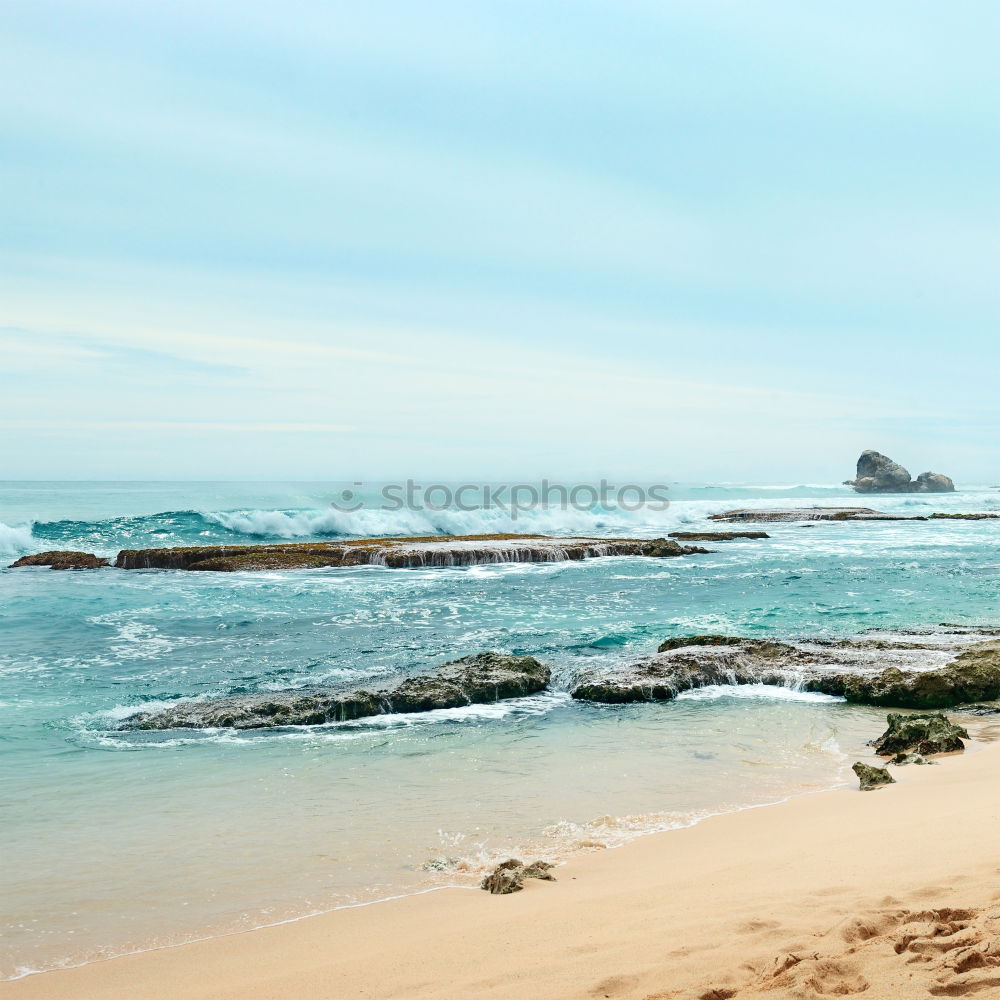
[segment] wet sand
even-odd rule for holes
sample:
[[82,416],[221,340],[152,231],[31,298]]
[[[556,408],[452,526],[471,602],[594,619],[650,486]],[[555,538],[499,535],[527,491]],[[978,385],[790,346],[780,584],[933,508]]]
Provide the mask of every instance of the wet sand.
[[1000,857],[995,846],[1000,810],[1000,746],[942,759],[937,766],[892,769],[899,783],[870,793],[839,789],[704,821],[695,827],[649,836],[618,849],[587,856],[557,869],[557,883],[530,882],[520,894],[497,897],[475,890],[447,889],[225,937],[30,977],[0,985],[0,997],[22,1000],[209,1000],[257,998],[516,998],[656,998],[803,997],[862,994],[867,999],[1000,994]]

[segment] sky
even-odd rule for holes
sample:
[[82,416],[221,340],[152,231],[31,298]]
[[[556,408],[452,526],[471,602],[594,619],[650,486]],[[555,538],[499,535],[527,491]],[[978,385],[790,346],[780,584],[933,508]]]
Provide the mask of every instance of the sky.
[[1000,7],[993,2],[706,0],[339,2],[196,0],[5,0],[0,60],[0,479],[310,479],[628,477],[641,480],[834,483],[848,477],[862,448],[883,450],[915,473],[930,468],[973,483],[1000,482],[1000,411],[997,391],[1000,234]]

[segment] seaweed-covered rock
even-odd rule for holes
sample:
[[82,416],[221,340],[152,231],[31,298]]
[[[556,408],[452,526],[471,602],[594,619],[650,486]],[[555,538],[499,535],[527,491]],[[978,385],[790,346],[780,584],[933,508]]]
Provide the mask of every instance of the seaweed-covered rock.
[[411,677],[392,687],[350,692],[322,689],[307,689],[285,692],[234,696],[211,700],[182,702],[155,713],[140,713],[125,720],[122,727],[149,730],[184,728],[227,728],[248,729],[295,725],[314,725],[392,713],[411,713],[489,703],[536,693],[545,689],[551,680],[551,669],[530,656],[521,657],[485,652],[447,663],[436,674]]
[[871,790],[891,783],[895,783],[895,779],[891,776],[886,768],[878,768],[857,761],[851,768],[859,779],[861,791]]
[[54,550],[21,557],[11,564],[9,568],[17,568],[33,566],[48,566],[56,570],[85,569],[95,569],[110,565],[108,560],[90,553],[71,550]]
[[954,724],[942,713],[932,713],[908,715],[892,713],[887,716],[888,729],[872,744],[879,756],[890,756],[912,752],[923,755],[951,752],[964,750],[963,738],[969,738],[968,732],[963,728]]
[[532,878],[548,881],[556,881],[550,871],[555,865],[541,860],[528,865],[516,859],[510,859],[500,864],[482,880],[481,888],[493,894],[509,894],[523,890],[525,879]]

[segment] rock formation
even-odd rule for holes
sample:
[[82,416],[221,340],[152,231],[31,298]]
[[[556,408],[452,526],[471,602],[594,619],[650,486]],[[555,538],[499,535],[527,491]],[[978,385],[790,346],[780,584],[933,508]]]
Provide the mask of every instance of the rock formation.
[[936,713],[905,715],[892,713],[887,716],[888,729],[871,744],[879,756],[905,755],[912,752],[921,756],[965,750],[962,738],[969,739],[969,734],[965,729],[950,722],[944,714]]
[[948,477],[939,473],[927,472],[921,473],[914,481],[906,469],[886,456],[874,450],[865,450],[857,461],[856,479],[844,482],[854,488],[856,492],[868,494],[881,493],[951,492],[955,490],[953,481]]
[[83,569],[92,569],[99,568],[109,565],[109,561],[90,553],[68,550],[58,551],[54,550],[21,557],[11,564],[9,568],[16,568],[32,566],[48,566],[56,570]]
[[851,768],[859,779],[861,791],[872,790],[887,784],[895,783],[895,779],[891,776],[886,768],[877,768],[857,761]]
[[990,641],[971,646],[944,667],[935,670],[917,671],[888,667],[876,674],[831,674],[805,681],[807,689],[843,696],[849,701],[879,706],[924,709],[946,708],[969,703],[1000,698],[1000,642]]
[[551,679],[550,669],[532,657],[521,657],[485,652],[446,663],[435,674],[412,677],[388,688],[347,692],[325,689],[302,689],[277,693],[242,695],[202,701],[185,701],[153,713],[139,713],[123,721],[122,728],[148,730],[230,727],[240,730],[295,725],[314,725],[393,713],[411,713],[489,703],[536,693],[546,689]]
[[123,569],[162,569],[219,571],[278,570],[283,569],[379,565],[394,568],[473,565],[514,562],[549,562],[613,556],[644,556],[657,558],[708,553],[707,549],[697,546],[682,546],[672,539],[562,538],[539,535],[498,534],[439,537],[366,539],[332,543],[298,543],[246,546],[209,546],[132,550],[119,551],[115,565]]
[[494,871],[483,879],[481,888],[493,894],[509,894],[523,890],[525,879],[532,878],[548,881],[556,881],[550,871],[555,865],[541,860],[528,865],[516,859],[509,859],[497,866]]
[[[854,703],[903,708],[936,709],[1000,698],[1000,642],[994,640],[974,644],[958,653],[941,668],[923,668],[924,662],[940,660],[950,652],[932,644],[877,639],[829,640],[800,644],[717,635],[670,638],[661,645],[657,654],[613,671],[592,671],[582,676],[571,692],[573,698],[611,704],[671,700],[684,690],[718,684],[774,684],[843,697]],[[896,659],[899,664],[884,665],[888,656]]]
[[571,693],[574,699],[614,704],[671,700],[683,691],[715,684],[747,684],[762,683],[789,685],[802,681],[802,667],[814,661],[814,655],[786,643],[712,635],[670,639],[663,643],[657,655],[610,674],[591,674],[583,677]]

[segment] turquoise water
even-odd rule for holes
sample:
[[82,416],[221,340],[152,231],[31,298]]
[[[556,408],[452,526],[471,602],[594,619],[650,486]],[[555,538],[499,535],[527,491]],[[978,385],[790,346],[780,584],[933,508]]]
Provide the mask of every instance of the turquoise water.
[[[770,541],[722,543],[713,554],[673,560],[618,558],[580,563],[399,570],[378,567],[252,574],[0,570],[0,752],[3,756],[0,974],[7,976],[260,924],[443,884],[473,885],[484,865],[515,850],[559,858],[614,845],[638,834],[836,784],[881,724],[881,713],[782,689],[712,689],[660,706],[598,707],[571,702],[566,692],[577,672],[650,652],[667,636],[708,630],[774,636],[852,635],[870,627],[905,630],[943,623],[996,623],[1000,586],[1000,521],[767,525]],[[541,511],[510,520],[493,511],[339,512],[328,506],[341,484],[0,484],[0,557],[5,565],[21,552],[71,546],[112,556],[120,547],[506,530],[649,536],[704,524],[707,514],[730,507],[857,503],[843,487],[674,486],[666,512]],[[388,680],[482,648],[531,653],[555,666],[554,692],[505,704],[342,725],[252,733],[128,733],[116,727],[136,707],[187,697]],[[870,503],[890,512],[1000,511],[1000,491],[984,488],[948,496],[879,498]]]

